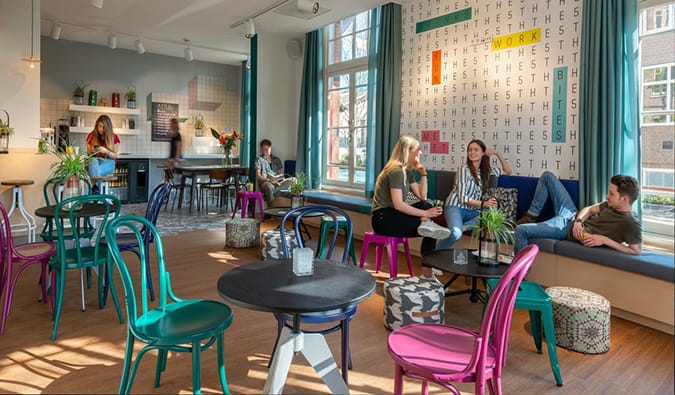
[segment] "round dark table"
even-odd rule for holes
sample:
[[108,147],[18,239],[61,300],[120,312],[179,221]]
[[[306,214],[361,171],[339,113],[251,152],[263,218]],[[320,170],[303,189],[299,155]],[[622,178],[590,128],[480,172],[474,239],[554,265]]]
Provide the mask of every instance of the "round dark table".
[[249,309],[277,313],[289,313],[295,315],[293,329],[284,328],[279,339],[279,345],[275,352],[263,393],[281,394],[294,353],[301,352],[333,393],[348,393],[348,388],[341,375],[323,335],[316,333],[303,333],[299,328],[297,316],[301,313],[319,312],[342,308],[362,302],[374,292],[376,283],[373,277],[367,272],[359,268],[333,261],[314,259],[314,275],[296,276],[292,270],[292,260],[267,260],[248,265],[241,266],[224,273],[217,282],[218,293],[227,301]]
[[[105,214],[106,210],[106,206],[102,204],[90,202],[82,203],[82,209],[74,211],[78,217],[88,217],[101,215]],[[45,206],[38,208],[34,212],[36,216],[44,218],[48,218],[52,219],[55,218],[55,209],[58,205],[51,205],[49,206]]]
[[[479,264],[477,256],[474,255],[472,250],[468,250],[467,259],[467,264],[459,265],[454,263],[453,249],[443,249],[434,251],[427,254],[422,257],[422,263],[426,266],[439,269],[453,274],[452,278],[443,285],[446,290],[445,297],[465,294],[469,294],[471,302],[484,301],[484,291],[477,288],[477,280],[481,279],[485,287],[485,280],[489,278],[500,278],[509,268],[508,264],[490,265]],[[471,277],[472,281],[472,288],[456,291],[448,291],[451,284],[461,276]]]

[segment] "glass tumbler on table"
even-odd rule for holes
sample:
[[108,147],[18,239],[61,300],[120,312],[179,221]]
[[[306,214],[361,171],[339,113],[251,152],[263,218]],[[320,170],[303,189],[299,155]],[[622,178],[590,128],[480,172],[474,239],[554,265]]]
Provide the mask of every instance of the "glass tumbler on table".
[[468,259],[467,250],[465,249],[454,249],[453,252],[453,260],[455,264],[460,265],[465,265],[468,263]]

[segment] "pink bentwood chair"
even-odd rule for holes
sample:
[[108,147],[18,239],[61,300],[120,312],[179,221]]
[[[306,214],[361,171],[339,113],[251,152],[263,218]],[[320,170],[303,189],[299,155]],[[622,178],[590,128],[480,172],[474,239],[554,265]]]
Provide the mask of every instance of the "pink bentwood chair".
[[0,291],[3,295],[2,317],[0,325],[0,334],[4,333],[7,319],[10,313],[11,306],[14,290],[20,275],[26,268],[34,264],[41,264],[41,290],[43,303],[47,303],[46,282],[47,284],[47,263],[52,255],[55,253],[55,244],[47,242],[31,242],[15,246],[12,235],[9,218],[4,206],[0,202]]
[[509,332],[515,300],[520,284],[538,253],[538,246],[532,245],[522,250],[514,259],[510,267],[497,284],[491,295],[484,313],[481,327],[478,332],[454,326],[438,324],[411,324],[398,328],[388,336],[388,345],[389,353],[394,361],[394,395],[403,394],[403,375],[422,381],[422,393],[428,395],[428,381],[435,382],[457,395],[461,392],[451,383],[460,383],[475,382],[475,394],[484,395],[486,380],[491,394],[501,394],[501,372],[505,363]]

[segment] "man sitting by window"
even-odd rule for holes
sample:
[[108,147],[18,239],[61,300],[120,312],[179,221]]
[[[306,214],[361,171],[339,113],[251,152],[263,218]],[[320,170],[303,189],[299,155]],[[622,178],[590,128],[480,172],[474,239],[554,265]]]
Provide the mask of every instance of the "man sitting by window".
[[[635,178],[623,175],[616,175],[611,178],[606,201],[585,207],[578,211],[571,198],[556,176],[547,171],[543,173],[538,182],[532,202],[526,214],[519,220],[515,230],[515,249],[516,253],[526,246],[530,238],[549,238],[561,240],[576,240],[587,247],[606,246],[627,254],[640,255],[642,246],[642,232],[641,225],[632,209],[632,204],[637,200],[639,193],[639,185]],[[535,223],[544,204],[549,197],[552,201],[556,215],[547,221]]]
[[280,188],[281,184],[284,180],[282,160],[272,154],[272,145],[271,141],[267,139],[263,139],[260,143],[261,155],[256,158],[255,166],[256,170],[256,178],[260,192],[262,192],[268,207],[273,207],[273,203],[275,195]]

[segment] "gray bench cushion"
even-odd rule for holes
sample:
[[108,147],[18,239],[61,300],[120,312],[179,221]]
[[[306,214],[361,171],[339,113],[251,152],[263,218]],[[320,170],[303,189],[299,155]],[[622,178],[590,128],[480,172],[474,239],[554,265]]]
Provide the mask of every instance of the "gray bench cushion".
[[546,238],[532,238],[528,240],[530,244],[536,244],[542,252],[547,252],[553,254],[555,253],[555,247],[559,240]]
[[671,282],[675,281],[675,271],[674,256],[669,254],[650,252],[645,252],[638,256],[622,253],[607,247],[597,247],[591,248],[585,247],[577,242],[563,240],[556,243],[554,253],[561,255],[585,261],[596,263],[615,268],[665,280]]

